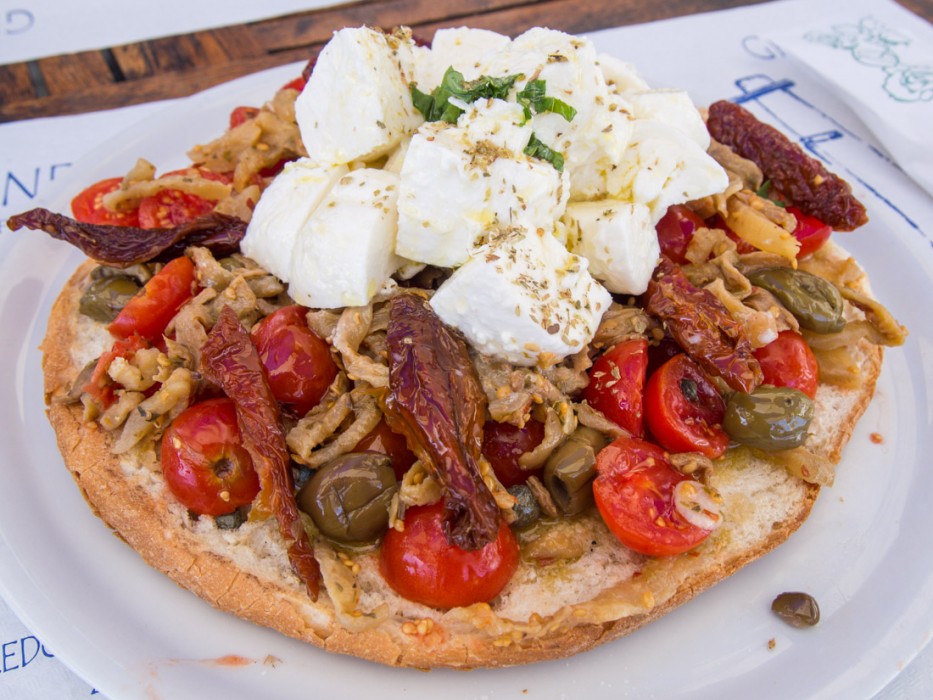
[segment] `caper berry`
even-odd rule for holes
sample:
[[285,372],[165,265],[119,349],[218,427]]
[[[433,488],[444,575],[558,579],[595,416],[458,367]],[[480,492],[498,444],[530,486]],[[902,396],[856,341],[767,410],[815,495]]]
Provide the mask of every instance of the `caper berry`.
[[812,420],[814,409],[812,400],[800,391],[785,387],[761,386],[750,394],[735,392],[728,401],[722,427],[734,441],[767,451],[777,451],[791,449],[802,445],[807,437],[807,431]]
[[841,331],[845,325],[843,298],[834,285],[820,277],[803,271],[785,267],[772,267],[761,269],[748,274],[748,278],[753,284],[770,292],[793,314],[802,328],[818,333],[825,334]]
[[546,462],[543,474],[543,482],[560,510],[564,515],[574,515],[583,511],[593,502],[592,483],[596,476],[595,465],[595,454],[605,446],[605,439],[599,432],[587,427],[580,427],[561,445],[552,453]]
[[820,617],[820,610],[817,602],[811,595],[801,592],[785,592],[777,596],[772,603],[771,607],[772,611],[789,624],[797,628],[810,627],[818,624]]
[[513,486],[508,489],[509,493],[516,498],[516,503],[513,507],[513,512],[517,518],[511,523],[512,527],[519,529],[523,529],[528,527],[538,521],[541,516],[541,509],[539,504],[532,491],[527,485],[522,484]]
[[397,481],[388,456],[376,453],[347,453],[332,460],[320,468],[297,495],[298,506],[311,517],[322,534],[335,541],[348,544],[363,544],[372,542],[379,538],[387,528],[389,515],[389,506],[397,488]]
[[126,276],[110,276],[93,279],[79,301],[79,312],[101,323],[108,323],[114,320],[124,306],[141,288],[133,278]]

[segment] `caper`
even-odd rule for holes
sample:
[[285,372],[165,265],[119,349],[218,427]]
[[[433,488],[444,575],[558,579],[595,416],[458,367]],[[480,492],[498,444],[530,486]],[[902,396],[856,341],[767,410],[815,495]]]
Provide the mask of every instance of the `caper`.
[[79,301],[79,309],[82,314],[102,323],[108,323],[114,320],[124,306],[141,288],[133,278],[126,276],[109,276],[93,279]]
[[769,267],[749,273],[748,278],[753,284],[770,292],[792,313],[803,329],[823,334],[841,331],[845,325],[843,298],[834,285],[820,277],[806,272],[785,267]]
[[527,485],[522,484],[513,486],[508,489],[509,493],[516,498],[516,503],[513,507],[513,512],[517,517],[511,524],[514,528],[521,529],[526,528],[538,521],[541,516],[541,508],[531,489]]
[[806,438],[808,429],[813,417],[814,408],[811,399],[800,391],[785,387],[761,386],[750,394],[735,392],[728,401],[722,427],[734,441],[767,451],[777,451],[791,449],[802,445]]
[[592,482],[596,475],[595,468],[595,454],[605,446],[605,440],[601,433],[588,427],[579,427],[570,437],[551,454],[545,464],[543,475],[543,481],[559,509],[564,515],[574,515],[583,511],[593,502]]
[[810,627],[818,624],[820,617],[820,610],[817,602],[811,595],[801,592],[786,592],[777,596],[772,603],[771,608],[782,620],[797,628]]
[[297,498],[298,506],[311,516],[315,524],[323,535],[340,543],[363,544],[372,542],[379,538],[387,528],[389,515],[389,505],[397,489],[397,481],[388,456],[376,453],[346,453],[323,465],[299,492]]

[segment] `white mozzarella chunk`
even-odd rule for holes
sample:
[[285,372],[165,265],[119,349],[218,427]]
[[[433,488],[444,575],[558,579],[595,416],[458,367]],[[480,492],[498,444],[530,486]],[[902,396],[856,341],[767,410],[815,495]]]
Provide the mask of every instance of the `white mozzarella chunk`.
[[411,41],[400,36],[386,35],[366,27],[338,30],[321,52],[306,86],[295,102],[296,118],[304,144],[311,158],[321,164],[344,164],[356,160],[369,160],[389,152],[407,135],[416,129],[423,119],[413,106],[408,84],[411,79],[412,49]]
[[610,91],[617,93],[625,93],[632,89],[641,91],[649,89],[649,85],[638,73],[634,65],[623,61],[609,54],[601,53],[598,57],[598,62]]
[[636,295],[644,293],[660,256],[660,248],[649,210],[644,204],[605,200],[600,201],[569,204],[563,219],[570,231],[569,242],[571,251],[588,259],[590,272],[611,292]]
[[513,228],[499,231],[442,285],[431,299],[431,306],[444,322],[457,328],[479,352],[502,358],[519,365],[547,364],[579,351],[592,340],[603,314],[611,302],[611,296],[588,272],[586,260],[567,251],[550,232],[542,234]]
[[373,169],[358,169],[348,173],[341,178],[300,231],[294,248],[289,293],[298,303],[314,308],[333,308],[366,305],[402,263],[394,252],[397,222],[396,205],[398,190],[398,177],[392,173]]
[[507,48],[511,41],[509,37],[489,30],[460,27],[458,28],[440,29],[435,33],[430,49],[423,47],[415,47],[415,70],[414,79],[419,88],[424,92],[429,93],[439,85],[448,67],[452,67],[461,73],[468,82],[489,74],[489,59],[499,52]]
[[705,150],[710,146],[710,136],[701,116],[686,91],[671,89],[627,92],[626,98],[632,106],[635,118],[659,121],[680,130]]
[[599,106],[593,116],[588,135],[592,148],[585,161],[568,167],[570,172],[572,200],[588,200],[604,198],[610,190],[610,181],[617,176],[618,166],[624,155],[632,135],[634,123],[630,105],[621,97],[611,94],[605,103]]
[[728,184],[728,177],[722,167],[699,146],[684,133],[664,123],[651,120],[636,120],[630,144],[615,174],[616,179],[610,187],[610,194],[616,198],[646,204],[651,211],[653,224],[657,223],[671,205],[682,203],[723,191]]
[[490,99],[473,105],[461,117],[464,128],[435,123],[423,125],[412,138],[402,167],[398,207],[399,223],[396,253],[410,260],[453,268],[466,261],[474,247],[482,243],[492,229],[518,225],[530,230],[550,230],[565,208],[569,191],[566,173],[559,173],[550,163],[529,157],[522,152],[531,135],[530,125],[521,125],[523,114],[518,105]]
[[315,165],[309,158],[303,158],[287,164],[282,171],[265,190],[257,203],[241,245],[242,252],[254,260],[267,270],[285,282],[290,281],[292,252],[299,232],[326,195],[348,171],[346,166],[323,167]]

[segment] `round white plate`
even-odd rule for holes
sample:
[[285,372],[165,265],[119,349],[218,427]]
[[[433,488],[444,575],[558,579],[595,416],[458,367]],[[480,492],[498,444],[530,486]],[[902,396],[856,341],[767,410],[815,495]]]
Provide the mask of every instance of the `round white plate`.
[[[849,444],[834,487],[823,492],[810,519],[788,543],[670,615],[631,636],[572,659],[507,670],[429,673],[392,669],[326,653],[218,612],[147,566],[90,512],[63,465],[44,414],[39,347],[51,302],[82,256],[39,232],[0,235],[0,364],[7,378],[0,400],[0,591],[17,612],[66,664],[111,698],[223,697],[227,700],[339,698],[679,698],[870,698],[921,650],[933,628],[933,555],[927,541],[933,529],[933,472],[926,461],[933,452],[930,399],[933,394],[933,316],[928,307],[933,287],[933,248],[917,230],[902,230],[881,211],[876,222],[844,238],[845,245],[868,267],[876,293],[912,331],[906,347],[888,351],[876,397]],[[232,106],[259,103],[295,74],[294,65],[238,80],[181,102],[108,143],[79,166],[55,206],[65,212],[70,196],[88,183],[126,171],[140,155],[167,169],[184,164],[184,151],[220,132]],[[769,613],[772,597],[786,590],[805,590],[818,598],[824,617],[817,628],[796,631]]]

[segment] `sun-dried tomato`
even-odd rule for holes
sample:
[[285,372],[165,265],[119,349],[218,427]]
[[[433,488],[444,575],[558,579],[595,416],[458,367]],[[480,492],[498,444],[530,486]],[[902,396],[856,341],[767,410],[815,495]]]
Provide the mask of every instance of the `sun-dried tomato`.
[[392,299],[387,336],[389,355],[389,393],[385,402],[387,420],[392,429],[405,435],[417,456],[432,469],[444,491],[445,516],[444,531],[448,541],[465,550],[477,550],[496,539],[499,527],[499,511],[491,493],[484,483],[478,467],[481,451],[486,408],[486,398],[465,341],[438,318],[426,300],[414,294],[401,294]]
[[201,350],[201,369],[207,379],[219,386],[234,403],[242,439],[260,479],[261,489],[260,496],[276,518],[294,571],[305,584],[311,597],[316,600],[319,590],[320,571],[301,519],[295,498],[289,456],[281,423],[279,408],[266,379],[261,361],[245,329],[240,325],[235,313],[229,306],[225,306]]
[[776,129],[761,122],[747,110],[740,106],[727,101],[718,101],[710,106],[707,127],[712,137],[731,148],[741,156],[755,162],[778,190],[805,213],[813,216],[839,231],[851,231],[866,223],[868,219],[865,208],[852,193],[849,184],[829,171],[817,160],[809,156],[797,145]]
[[662,320],[670,334],[691,358],[697,362],[711,375],[721,377],[731,388],[749,393],[762,382],[762,373],[742,326],[732,318],[721,303],[711,292],[693,285],[678,266],[667,257],[663,257],[650,282],[645,297],[645,308],[651,314]]
[[43,230],[54,238],[74,245],[91,258],[103,264],[115,267],[124,267],[143,262],[171,260],[180,256],[188,246],[208,247],[217,258],[239,251],[239,243],[245,234],[247,224],[238,218],[218,213],[210,213],[195,220],[175,227],[146,229],[134,227],[83,223],[41,207],[9,217],[7,226],[14,231],[24,227],[34,230]]

